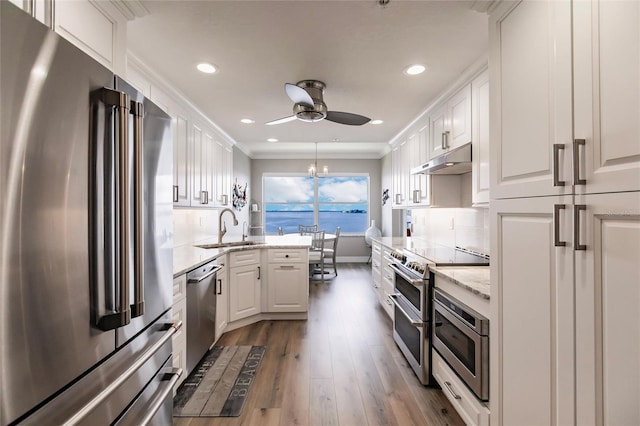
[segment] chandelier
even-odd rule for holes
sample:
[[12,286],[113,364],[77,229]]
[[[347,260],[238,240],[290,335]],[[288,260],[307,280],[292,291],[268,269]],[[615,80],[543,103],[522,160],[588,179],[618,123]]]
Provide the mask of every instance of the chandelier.
[[317,172],[319,172],[318,165],[318,157],[317,150],[318,144],[316,141],[315,146],[315,159],[314,163],[310,164],[309,168],[308,169],[308,173],[309,177],[327,176],[328,172],[328,166],[326,165],[323,166],[321,175]]

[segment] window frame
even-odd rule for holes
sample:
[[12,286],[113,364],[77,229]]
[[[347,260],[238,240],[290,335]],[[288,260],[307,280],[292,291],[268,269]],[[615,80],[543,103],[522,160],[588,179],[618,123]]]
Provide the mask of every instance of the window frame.
[[[366,201],[367,209],[365,227],[361,232],[347,232],[341,231],[341,236],[364,236],[370,222],[371,212],[371,179],[370,174],[365,172],[361,173],[329,173],[323,176],[313,176],[313,202],[299,202],[291,203],[277,202],[275,203],[266,201],[265,188],[265,178],[274,177],[311,177],[306,173],[291,173],[265,172],[262,176],[262,189],[263,209],[261,221],[264,225],[264,235],[275,235],[275,233],[267,233],[266,218],[267,211],[266,204],[279,204],[283,205],[298,204],[312,204],[313,208],[313,216],[314,224],[319,224],[319,205],[322,204],[340,205],[345,204],[355,204],[357,203],[337,202],[319,202],[319,179],[324,178],[362,177],[366,178],[367,187],[366,192]],[[324,230],[330,233],[334,230]]]

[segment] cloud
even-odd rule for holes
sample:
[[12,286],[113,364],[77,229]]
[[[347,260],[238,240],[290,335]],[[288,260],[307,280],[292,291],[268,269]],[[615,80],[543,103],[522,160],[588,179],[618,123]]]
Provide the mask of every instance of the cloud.
[[313,202],[314,194],[313,179],[305,177],[265,177],[264,185],[265,189],[265,202]]
[[367,200],[368,187],[366,178],[361,178],[356,177],[352,178],[344,178],[324,179],[320,180],[319,193],[319,198],[321,202],[340,202],[359,203],[366,202]]

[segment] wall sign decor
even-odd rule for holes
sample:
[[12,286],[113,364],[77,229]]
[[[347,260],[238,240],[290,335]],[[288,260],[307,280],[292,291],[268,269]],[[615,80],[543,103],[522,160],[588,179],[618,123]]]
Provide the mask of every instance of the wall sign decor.
[[382,195],[382,205],[385,205],[387,201],[389,198],[389,189],[384,189]]
[[237,211],[241,211],[244,206],[246,205],[247,201],[247,190],[249,184],[245,183],[244,188],[237,183],[237,177],[233,187],[233,197],[232,202],[233,208]]

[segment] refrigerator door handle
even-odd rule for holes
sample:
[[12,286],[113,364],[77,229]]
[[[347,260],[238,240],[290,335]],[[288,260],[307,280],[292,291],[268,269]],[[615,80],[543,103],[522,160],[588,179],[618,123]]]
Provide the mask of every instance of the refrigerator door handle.
[[119,387],[147,362],[151,358],[155,355],[166,342],[171,339],[174,334],[182,327],[182,321],[178,321],[171,324],[167,324],[168,327],[163,337],[150,347],[132,364],[118,378],[113,381],[72,416],[62,424],[65,426],[71,426],[77,424],[99,405],[107,399]]
[[115,329],[129,324],[131,319],[131,313],[129,305],[129,244],[130,239],[129,220],[129,193],[127,189],[130,178],[129,174],[128,125],[130,98],[126,93],[107,88],[101,88],[95,92],[95,98],[107,106],[113,107],[118,111],[117,128],[117,139],[115,149],[117,156],[115,168],[116,194],[114,212],[104,212],[105,217],[112,213],[115,217],[116,231],[114,235],[110,237],[104,236],[110,240],[105,241],[106,245],[114,247],[116,252],[114,273],[111,279],[115,282],[115,292],[113,296],[117,301],[117,305],[110,308],[110,313],[97,316],[96,326],[103,331]]
[[133,115],[134,173],[134,240],[134,299],[131,305],[131,317],[133,318],[144,315],[144,234],[143,211],[144,206],[143,167],[143,126],[144,108],[142,103],[131,101],[131,114]]
[[183,373],[183,369],[179,368],[171,368],[171,372],[161,373],[163,376],[162,381],[164,382],[161,387],[158,388],[157,395],[149,404],[147,409],[145,411],[145,416],[137,422],[139,426],[145,426],[149,424],[157,412],[162,406],[164,404],[167,397],[172,391],[179,378]]

